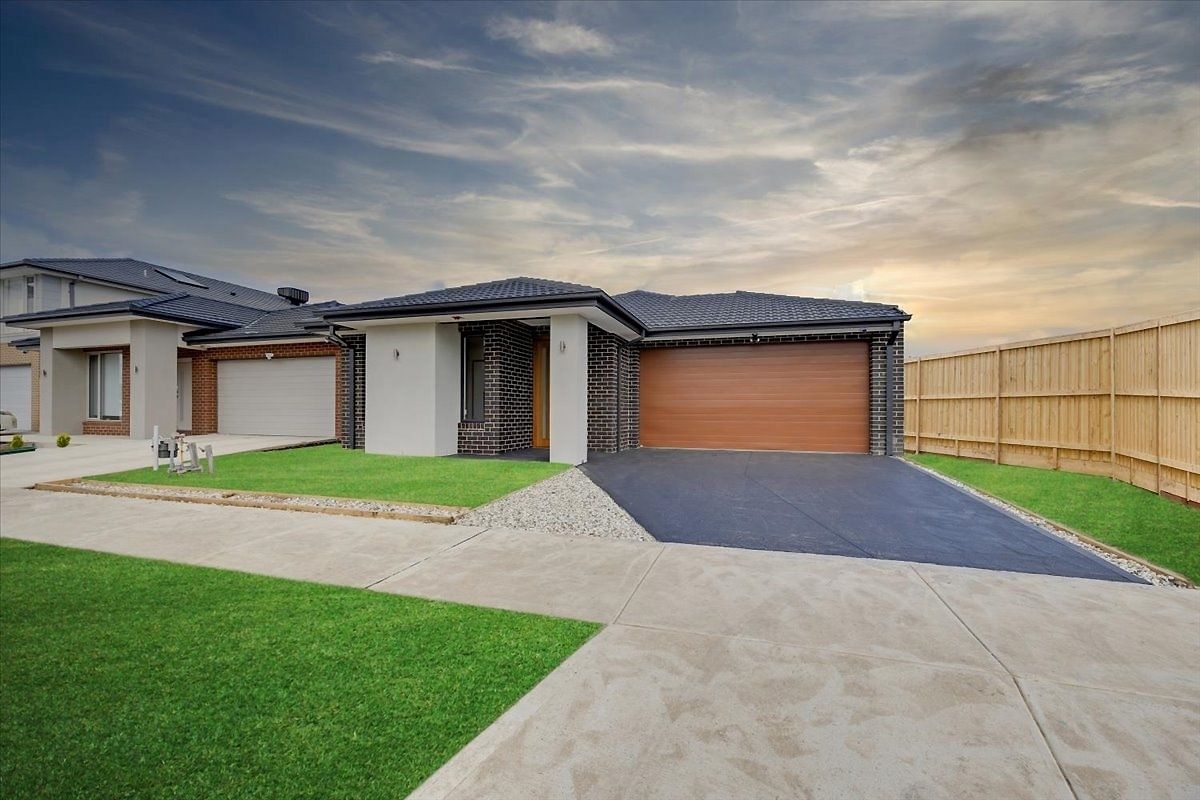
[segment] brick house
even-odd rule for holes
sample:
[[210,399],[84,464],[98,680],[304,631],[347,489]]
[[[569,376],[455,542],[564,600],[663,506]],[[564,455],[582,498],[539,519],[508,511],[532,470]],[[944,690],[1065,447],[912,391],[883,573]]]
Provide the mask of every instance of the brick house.
[[676,296],[639,290],[613,296],[595,287],[534,278],[515,278],[353,304],[307,303],[307,294],[291,288],[269,293],[130,259],[26,260],[0,266],[4,278],[24,279],[30,272],[126,285],[133,293],[119,299],[4,316],[5,324],[41,334],[12,342],[40,364],[37,401],[41,430],[149,437],[154,428],[205,433],[283,434],[340,440],[344,445],[381,453],[426,455],[495,454],[546,447],[550,460],[581,464],[590,452],[652,447],[888,453],[901,452],[903,325],[910,317],[894,305],[743,292]]

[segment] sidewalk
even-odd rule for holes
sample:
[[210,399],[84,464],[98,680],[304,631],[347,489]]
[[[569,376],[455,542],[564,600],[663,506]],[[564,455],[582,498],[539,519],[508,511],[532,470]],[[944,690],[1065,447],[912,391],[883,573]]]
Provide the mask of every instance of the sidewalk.
[[84,548],[611,623],[438,772],[414,796],[423,798],[688,797],[1187,797],[1200,793],[1200,592],[1107,582],[839,557],[560,537],[528,532],[6,489],[0,495],[2,535]]

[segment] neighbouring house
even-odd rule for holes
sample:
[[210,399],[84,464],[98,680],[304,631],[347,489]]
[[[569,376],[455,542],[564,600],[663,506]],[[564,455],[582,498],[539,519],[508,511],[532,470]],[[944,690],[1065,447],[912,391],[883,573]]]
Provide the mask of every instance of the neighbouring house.
[[127,271],[126,280],[156,276],[153,290],[115,301],[6,315],[8,325],[39,329],[41,339],[14,342],[41,360],[41,429],[148,436],[151,429],[337,437],[346,445],[380,453],[425,455],[496,454],[529,448],[548,448],[551,461],[582,463],[590,451],[610,452],[639,446],[727,449],[902,453],[903,417],[903,324],[911,317],[894,305],[746,292],[677,296],[640,290],[611,296],[598,287],[521,277],[352,304],[305,304],[305,293],[285,288],[275,295],[127,259],[72,261],[29,260],[1,266],[4,279],[57,268],[85,279],[93,265],[106,274]]
[[162,432],[287,434],[328,438],[339,436],[339,377],[344,348],[304,326],[337,303],[307,305],[308,293],[287,287],[274,293],[123,257],[119,259],[29,259],[0,265],[0,295],[3,299],[3,407],[43,433],[109,434],[148,438],[156,425]]

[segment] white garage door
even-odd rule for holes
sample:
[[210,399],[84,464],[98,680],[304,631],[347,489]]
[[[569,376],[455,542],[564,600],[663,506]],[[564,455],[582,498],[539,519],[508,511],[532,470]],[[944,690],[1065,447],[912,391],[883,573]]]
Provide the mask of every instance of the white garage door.
[[17,419],[17,430],[29,430],[31,422],[31,369],[29,365],[0,366],[0,409],[14,414]]
[[335,434],[335,359],[331,357],[220,361],[218,365],[218,427],[220,433],[307,436],[332,438]]

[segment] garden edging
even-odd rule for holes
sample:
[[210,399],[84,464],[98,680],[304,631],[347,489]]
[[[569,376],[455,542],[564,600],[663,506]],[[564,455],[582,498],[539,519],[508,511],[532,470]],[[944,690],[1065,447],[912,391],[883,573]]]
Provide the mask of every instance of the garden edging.
[[[463,507],[404,502],[390,503],[386,501],[336,497],[228,489],[193,489],[186,487],[167,487],[130,484],[128,489],[117,488],[114,484],[76,478],[34,484],[33,489],[70,493],[231,506],[361,517],[417,521],[449,525],[470,509]],[[378,505],[386,508],[364,508],[363,505]]]

